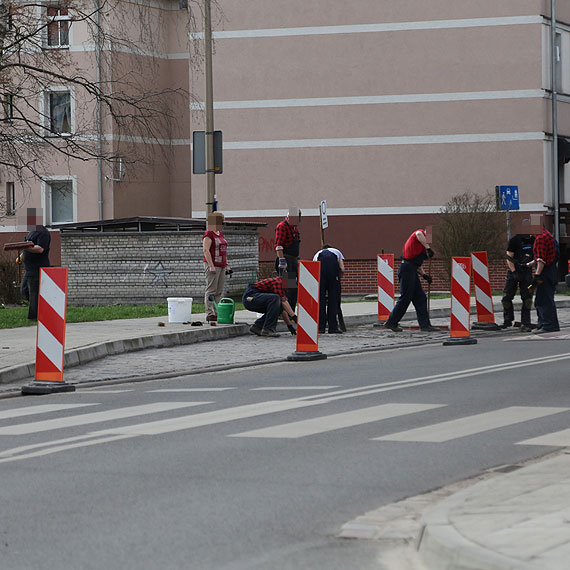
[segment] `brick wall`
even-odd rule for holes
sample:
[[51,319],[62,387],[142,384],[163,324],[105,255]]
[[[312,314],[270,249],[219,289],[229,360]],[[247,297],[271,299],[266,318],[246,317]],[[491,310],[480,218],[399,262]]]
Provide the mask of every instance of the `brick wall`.
[[[345,275],[342,282],[343,293],[352,294],[377,294],[377,285],[376,260],[369,259],[367,260],[345,260]],[[425,270],[433,276],[433,282],[430,290],[434,292],[450,291],[450,284],[447,271],[442,261],[434,258],[430,266],[427,260],[424,265]],[[502,260],[498,260],[490,264],[489,270],[492,292],[502,291],[504,285],[506,266]],[[274,272],[274,262],[260,262],[260,275],[269,276]],[[395,282],[397,296],[399,285],[397,274],[399,260],[396,258]]]
[[[68,300],[71,305],[144,304],[155,303],[165,303],[168,297],[192,297],[199,302],[203,302],[205,280],[203,266],[202,240],[203,230],[182,232],[102,232],[98,233],[80,232],[62,232],[61,237],[61,264],[69,269]],[[229,243],[228,252],[229,263],[234,271],[231,279],[226,277],[226,294],[240,293],[251,280],[256,278],[258,266],[258,239],[256,229],[228,229],[223,231]]]

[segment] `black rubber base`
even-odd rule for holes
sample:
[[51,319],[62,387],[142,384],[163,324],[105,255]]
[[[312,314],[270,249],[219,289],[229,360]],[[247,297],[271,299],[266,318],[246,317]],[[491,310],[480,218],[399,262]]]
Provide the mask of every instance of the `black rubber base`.
[[303,351],[296,351],[286,358],[289,361],[309,361],[326,359],[327,355],[318,351],[309,351],[311,352]]
[[33,383],[22,387],[21,391],[22,395],[44,395],[65,392],[73,392],[77,389],[74,385],[63,383],[65,382],[38,382],[34,381]]
[[495,331],[502,330],[500,326],[495,323],[474,322],[471,328],[475,330],[490,331]]
[[464,345],[468,345],[477,344],[477,339],[476,339],[469,337],[458,337],[456,338],[451,338],[443,342],[444,347],[445,346]]

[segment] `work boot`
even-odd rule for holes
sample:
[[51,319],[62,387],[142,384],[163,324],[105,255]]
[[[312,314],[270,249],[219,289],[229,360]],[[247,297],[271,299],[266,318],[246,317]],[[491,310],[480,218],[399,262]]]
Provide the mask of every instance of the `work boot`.
[[260,336],[265,337],[280,337],[280,334],[277,333],[268,329],[263,329]]
[[208,315],[206,319],[207,322],[212,322],[217,321],[217,316],[215,315]]
[[512,322],[505,322],[499,327],[502,329],[504,329],[512,327]]
[[262,333],[262,329],[256,325],[255,324],[251,326],[249,330],[250,334],[254,334],[258,336],[261,336]]
[[420,328],[421,332],[441,332],[439,328],[431,325],[428,325],[430,326]]
[[383,326],[384,328],[389,330],[393,332],[403,332],[403,329],[400,327],[398,325],[386,322]]
[[520,328],[520,332],[525,333],[527,333],[532,332],[533,328],[529,325],[522,324]]
[[337,330],[329,330],[329,334],[343,334],[343,331],[339,329],[335,329]]

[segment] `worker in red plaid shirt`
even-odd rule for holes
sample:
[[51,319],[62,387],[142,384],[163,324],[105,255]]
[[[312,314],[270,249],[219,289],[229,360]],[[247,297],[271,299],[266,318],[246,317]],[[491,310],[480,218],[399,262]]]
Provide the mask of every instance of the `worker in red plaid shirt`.
[[280,314],[284,320],[291,334],[295,336],[296,330],[291,321],[296,321],[295,314],[288,301],[285,293],[288,284],[285,276],[264,279],[248,285],[243,297],[243,304],[246,309],[252,311],[262,314],[250,328],[250,333],[260,336],[269,337],[276,337],[280,336],[276,331],[277,320]]
[[555,332],[560,330],[554,297],[556,285],[558,281],[558,271],[557,266],[558,250],[554,236],[543,227],[541,234],[536,237],[533,247],[534,259],[532,263],[536,269],[531,287],[536,290],[535,301],[535,306],[537,313],[537,328],[532,332],[538,334],[548,332]]
[[301,211],[297,208],[290,208],[287,217],[276,226],[275,233],[275,248],[277,256],[275,266],[280,275],[287,274],[289,286],[286,293],[289,303],[293,309],[296,307],[297,296],[298,267],[300,251],[300,233],[298,228],[301,218]]

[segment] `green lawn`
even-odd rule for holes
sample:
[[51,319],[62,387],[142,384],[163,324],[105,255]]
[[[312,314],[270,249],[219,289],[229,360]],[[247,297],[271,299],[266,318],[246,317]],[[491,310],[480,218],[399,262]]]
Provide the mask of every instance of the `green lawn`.
[[[168,316],[168,308],[167,304],[158,304],[141,306],[131,305],[83,307],[75,307],[71,306],[67,308],[67,322],[69,323],[124,319],[143,318],[157,316]],[[11,307],[0,309],[0,329],[30,326],[35,326],[35,323],[27,320],[27,316],[28,308],[24,306],[20,307]],[[193,303],[192,312],[197,314],[204,312],[204,305],[199,303]],[[244,307],[240,304],[235,304],[238,311]]]

